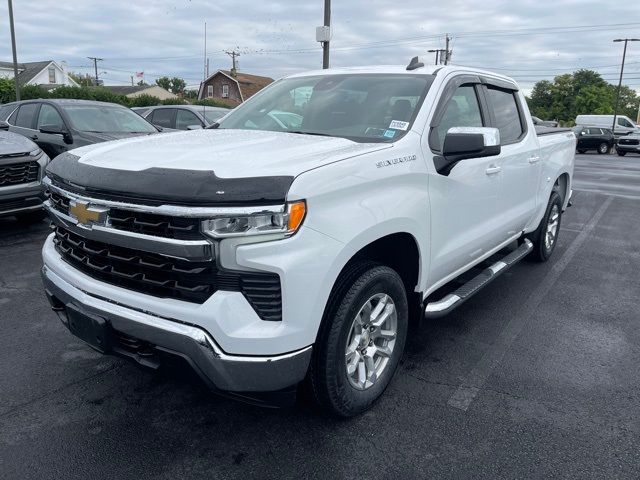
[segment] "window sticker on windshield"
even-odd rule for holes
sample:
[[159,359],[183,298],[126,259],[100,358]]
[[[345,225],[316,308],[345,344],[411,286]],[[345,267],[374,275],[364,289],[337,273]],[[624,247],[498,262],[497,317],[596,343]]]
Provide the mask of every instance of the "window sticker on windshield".
[[409,122],[400,121],[396,120],[392,120],[390,125],[389,126],[390,129],[402,130],[404,131],[408,130]]
[[384,134],[382,135],[386,138],[392,138],[395,136],[396,132],[397,131],[391,130],[385,130]]

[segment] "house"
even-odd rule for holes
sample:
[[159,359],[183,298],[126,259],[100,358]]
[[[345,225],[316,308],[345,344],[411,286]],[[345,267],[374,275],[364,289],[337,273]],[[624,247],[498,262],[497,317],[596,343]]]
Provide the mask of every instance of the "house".
[[[66,70],[66,62],[59,64],[52,60],[47,61],[18,63],[18,80],[20,85],[62,86],[60,85],[75,86],[79,86],[68,74]],[[13,63],[0,61],[0,78],[14,78],[14,73]]]
[[106,86],[102,87],[105,88],[116,94],[123,95],[129,98],[134,98],[143,95],[148,95],[159,98],[161,100],[174,99],[178,98],[178,96],[163,88],[157,85],[137,85],[135,86]]
[[221,100],[233,106],[238,105],[274,81],[272,78],[262,76],[240,73],[232,69],[231,71],[223,70],[218,70],[201,83],[198,95],[198,100],[209,99]]

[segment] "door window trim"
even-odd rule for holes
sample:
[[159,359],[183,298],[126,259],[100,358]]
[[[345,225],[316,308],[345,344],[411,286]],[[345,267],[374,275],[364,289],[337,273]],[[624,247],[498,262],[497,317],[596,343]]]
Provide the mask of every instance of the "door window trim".
[[498,124],[495,116],[495,112],[493,106],[489,100],[488,89],[490,85],[493,89],[508,93],[510,93],[515,102],[522,131],[520,135],[514,140],[512,140],[504,143],[501,137],[501,146],[512,145],[522,142],[527,136],[528,132],[528,123],[526,119],[519,95],[517,95],[517,90],[503,86],[497,85],[491,82],[485,82],[482,86],[490,112],[490,126],[496,129]]
[[480,92],[481,78],[475,75],[463,74],[455,76],[448,81],[444,87],[428,128],[429,128],[428,141],[431,152],[436,155],[441,155],[441,150],[436,143],[434,132],[439,125],[450,101],[459,87],[466,86],[473,86],[478,102],[483,126],[488,126],[489,121],[486,98],[484,98],[484,92]]

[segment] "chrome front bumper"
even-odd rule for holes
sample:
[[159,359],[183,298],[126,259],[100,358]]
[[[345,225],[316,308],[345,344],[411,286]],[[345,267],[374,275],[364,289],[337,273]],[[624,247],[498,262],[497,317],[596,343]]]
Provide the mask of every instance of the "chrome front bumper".
[[[76,314],[103,322],[108,330],[141,341],[154,350],[177,355],[185,359],[212,389],[234,392],[272,392],[292,386],[304,379],[311,358],[312,346],[284,354],[271,356],[256,356],[230,355],[221,350],[209,333],[202,328],[133,309],[90,294],[68,283],[45,265],[42,270],[42,278],[47,296],[52,306],[64,324],[70,329],[68,312],[72,310]],[[144,365],[147,358],[113,344],[102,348],[91,345],[104,353],[112,353],[126,356]]]

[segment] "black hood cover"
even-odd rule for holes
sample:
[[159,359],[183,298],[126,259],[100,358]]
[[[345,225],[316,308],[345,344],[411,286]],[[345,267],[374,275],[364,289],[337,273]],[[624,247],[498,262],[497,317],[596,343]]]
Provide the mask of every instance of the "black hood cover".
[[80,157],[67,152],[56,157],[46,168],[46,173],[53,182],[67,189],[101,198],[155,205],[166,204],[193,206],[260,205],[284,203],[294,176],[247,177],[239,178],[220,178],[212,171],[154,168],[138,171],[128,171],[98,167],[78,162]]

